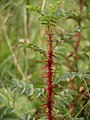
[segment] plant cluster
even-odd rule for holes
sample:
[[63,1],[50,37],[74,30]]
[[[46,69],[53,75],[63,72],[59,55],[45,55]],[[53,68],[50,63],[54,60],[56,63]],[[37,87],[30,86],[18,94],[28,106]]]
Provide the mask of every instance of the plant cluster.
[[[22,1],[23,0],[13,2],[13,0],[9,1],[5,1],[1,0],[0,5],[1,6],[0,10],[1,20],[4,18],[4,20],[0,22],[1,27],[0,30],[0,49],[2,52],[0,56],[1,57],[0,64],[0,117],[1,120],[90,120],[90,58],[90,34],[89,36],[90,29],[90,25],[89,21],[90,17],[90,4],[89,0],[74,0],[76,1],[67,0],[45,1],[47,0],[39,1],[34,1],[30,0]],[[24,24],[22,20],[22,16],[19,20],[17,20],[20,15],[22,15],[22,10],[23,10]],[[25,37],[23,39],[19,39],[17,35]],[[12,23],[12,18],[16,22]],[[22,32],[22,23],[24,27]],[[16,7],[19,10],[15,10]],[[17,38],[20,41],[16,41]]]

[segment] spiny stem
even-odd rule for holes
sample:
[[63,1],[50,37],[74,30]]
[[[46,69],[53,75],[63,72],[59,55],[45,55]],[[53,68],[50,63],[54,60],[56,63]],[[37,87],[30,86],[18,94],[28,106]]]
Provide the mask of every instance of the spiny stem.
[[47,71],[46,75],[47,79],[47,101],[46,106],[48,110],[47,114],[48,112],[48,120],[53,120],[53,114],[52,116],[53,106],[53,84],[52,86],[53,78],[53,73],[54,75],[53,68],[54,63],[53,58],[53,44],[52,35],[52,31],[50,26],[48,22],[48,34],[47,32],[48,38],[48,54],[47,67]]

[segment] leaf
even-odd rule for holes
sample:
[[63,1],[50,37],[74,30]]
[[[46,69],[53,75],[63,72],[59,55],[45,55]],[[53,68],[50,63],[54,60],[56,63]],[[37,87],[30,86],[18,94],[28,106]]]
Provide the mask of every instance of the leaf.
[[19,86],[15,85],[11,87],[11,91],[15,91],[18,87]]
[[20,81],[21,86],[24,87],[25,87],[25,82],[24,81]]
[[81,70],[77,73],[81,74],[85,74],[90,71],[85,70]]
[[[81,118],[77,118],[77,120],[84,120],[84,118],[80,117]],[[76,120],[76,119],[75,118],[75,120]]]
[[0,119],[5,113],[7,108],[8,107],[4,106],[0,108]]
[[90,28],[89,24],[88,26],[84,26],[80,29],[82,30],[86,29],[90,29]]
[[83,76],[83,74],[78,73],[77,76],[81,79]]
[[46,117],[41,117],[43,118],[37,119],[40,120],[46,120]]
[[31,117],[28,113],[25,117],[25,120],[30,120]]
[[56,84],[60,82],[60,77],[56,78],[55,77],[54,83],[56,83]]
[[65,105],[69,105],[69,101],[66,97],[66,100],[64,96],[64,100],[62,101]]
[[90,79],[90,74],[84,74],[84,77],[88,79]]
[[20,87],[19,90],[19,94],[23,94],[26,88],[24,87]]
[[30,11],[35,11],[39,13],[41,13],[41,10],[39,6],[37,6],[27,5],[26,8]]
[[16,114],[14,113],[14,109],[10,107],[8,109],[7,106],[4,106],[0,108],[0,120],[18,120]]
[[65,92],[63,91],[60,93],[63,97],[65,94]]
[[8,85],[13,85],[11,81],[12,80],[5,80],[5,83]]
[[5,115],[4,115],[2,120],[18,120],[18,119],[15,113],[9,113]]
[[66,81],[67,81],[68,76],[69,78],[69,73],[68,72],[66,73],[62,76],[61,75],[61,80]]
[[6,114],[10,113],[15,112],[15,111],[16,110],[11,107],[10,107],[6,110]]
[[45,17],[45,15],[41,17],[40,20],[40,21],[49,22],[56,23],[57,17],[50,15],[46,15]]
[[42,23],[40,24],[47,25],[47,22],[40,22]]
[[65,105],[61,100],[60,102],[58,102],[60,107],[64,108],[64,110],[66,106]]
[[35,88],[35,94],[38,98],[41,94],[41,89],[39,88]]
[[41,91],[42,95],[45,91],[44,88],[42,88]]
[[90,120],[90,114],[88,114],[87,119],[88,120]]
[[46,54],[46,50],[44,50],[44,49],[34,45],[35,44],[29,43],[20,43],[20,46],[25,47],[27,47],[33,49],[33,50],[43,54],[46,55],[45,52]]
[[34,93],[34,91],[33,84],[29,84],[29,85],[26,90],[27,95],[30,96]]
[[69,76],[71,80],[75,78],[76,74],[75,72],[71,72],[69,75]]
[[74,36],[76,34],[74,33],[69,33],[70,36]]

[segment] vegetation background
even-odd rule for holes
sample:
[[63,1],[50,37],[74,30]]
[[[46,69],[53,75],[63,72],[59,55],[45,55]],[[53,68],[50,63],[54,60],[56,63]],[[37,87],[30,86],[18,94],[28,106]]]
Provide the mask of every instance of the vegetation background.
[[[53,28],[54,38],[53,36],[54,41],[55,51],[54,50],[55,58],[55,65],[54,67],[55,71],[55,75],[53,81],[55,88],[53,111],[53,115],[56,120],[90,120],[90,1],[88,0],[51,0],[0,0],[0,120],[47,120],[47,114],[46,110],[43,105],[45,104],[47,96],[46,91],[46,80],[44,77],[45,71],[43,71],[45,64],[43,61],[46,59],[47,45],[46,27],[41,23],[40,19],[41,15],[35,12],[29,11],[26,5],[39,6],[42,11],[46,14],[48,10],[51,10],[51,13],[56,12],[55,14],[61,18],[57,20],[57,24]],[[55,5],[60,2],[58,12]],[[21,43],[26,44],[22,45]]]

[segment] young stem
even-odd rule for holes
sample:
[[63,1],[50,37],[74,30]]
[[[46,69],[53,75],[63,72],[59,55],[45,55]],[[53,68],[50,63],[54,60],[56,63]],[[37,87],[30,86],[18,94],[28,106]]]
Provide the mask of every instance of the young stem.
[[[24,8],[24,35],[25,43],[28,43],[29,33],[29,29],[30,31],[29,27],[30,21],[29,22],[30,18],[29,12],[26,8],[25,6]],[[26,48],[24,48],[24,53],[26,60],[27,63],[26,64],[25,74],[27,78],[28,72],[28,61],[29,63],[28,58],[28,49]],[[26,5],[29,5],[29,2],[31,1],[27,0],[26,1]]]
[[47,67],[47,75],[46,73],[47,79],[47,96],[48,94],[47,101],[47,105],[46,103],[48,110],[48,120],[53,120],[53,114],[52,116],[53,106],[53,84],[52,86],[53,78],[53,72],[54,74],[53,69],[53,63],[54,65],[53,58],[53,45],[52,36],[52,32],[49,22],[48,25],[48,34],[47,32],[48,38],[48,57],[47,64],[48,62]]

